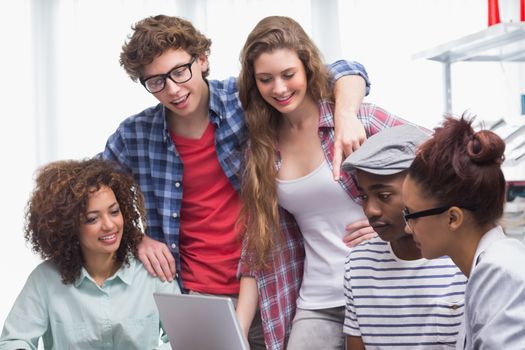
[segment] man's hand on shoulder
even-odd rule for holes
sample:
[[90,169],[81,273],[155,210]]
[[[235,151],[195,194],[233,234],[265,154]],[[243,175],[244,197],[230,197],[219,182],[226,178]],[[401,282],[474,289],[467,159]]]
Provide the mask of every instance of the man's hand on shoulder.
[[366,241],[376,236],[377,234],[370,225],[367,219],[359,220],[350,224],[348,224],[345,228],[347,235],[343,238],[343,242],[349,247],[354,247],[365,241]]
[[144,265],[147,271],[152,275],[160,278],[163,282],[166,281],[172,282],[175,277],[176,271],[175,260],[168,247],[165,243],[157,241],[146,235],[145,234],[141,242],[138,246],[138,257]]

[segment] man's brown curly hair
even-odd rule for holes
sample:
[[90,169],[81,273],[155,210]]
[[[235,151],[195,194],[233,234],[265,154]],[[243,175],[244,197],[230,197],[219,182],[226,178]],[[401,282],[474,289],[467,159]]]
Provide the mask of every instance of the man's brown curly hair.
[[[211,41],[194,27],[192,23],[181,18],[162,15],[158,15],[153,17],[148,17],[136,23],[132,28],[133,34],[127,38],[130,39],[123,45],[120,57],[120,64],[125,70],[132,80],[136,81],[142,77],[145,66],[151,63],[154,59],[170,49],[181,49],[187,52],[191,57],[202,55],[209,56],[210,52]],[[209,73],[209,69],[203,73],[203,78],[207,77]]]
[[44,259],[53,262],[58,268],[64,284],[71,284],[78,278],[84,261],[80,246],[79,235],[80,228],[85,219],[89,196],[104,186],[111,188],[118,202],[124,221],[123,236],[115,257],[117,265],[129,264],[128,257],[130,253],[136,256],[137,252],[137,246],[143,236],[142,227],[145,231],[145,213],[143,196],[131,175],[120,169],[118,164],[100,159],[90,159],[77,161],[73,160],[53,162],[39,169],[36,178],[36,186],[28,202],[26,210],[25,238],[32,246],[32,250]]

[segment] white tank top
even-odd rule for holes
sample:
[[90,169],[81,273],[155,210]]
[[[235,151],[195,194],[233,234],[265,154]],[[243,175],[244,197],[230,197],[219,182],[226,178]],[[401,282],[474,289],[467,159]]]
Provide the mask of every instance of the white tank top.
[[325,159],[319,167],[306,176],[292,180],[277,180],[277,191],[279,203],[282,207],[294,215],[303,235],[305,246],[305,260],[303,278],[298,300],[297,306],[304,309],[322,309],[345,305],[343,287],[345,258],[351,250],[341,241],[345,234],[345,226],[357,220],[365,218],[362,208],[352,200],[339,183],[333,180],[332,172]]

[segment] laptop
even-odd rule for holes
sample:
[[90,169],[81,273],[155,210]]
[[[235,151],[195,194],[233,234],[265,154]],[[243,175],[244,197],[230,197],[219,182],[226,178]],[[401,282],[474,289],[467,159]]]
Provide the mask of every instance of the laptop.
[[248,350],[243,338],[241,329],[236,316],[233,303],[231,298],[200,295],[153,293],[164,329],[169,337],[172,350]]

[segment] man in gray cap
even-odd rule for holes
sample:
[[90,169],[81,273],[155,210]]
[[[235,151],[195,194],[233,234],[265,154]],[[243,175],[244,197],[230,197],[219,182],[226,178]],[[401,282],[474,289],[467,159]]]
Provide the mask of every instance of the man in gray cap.
[[[406,234],[401,191],[406,172],[414,157],[417,147],[429,137],[428,133],[413,125],[408,124],[383,130],[369,138],[361,147],[344,161],[342,170],[355,172],[365,215],[378,236],[355,247],[348,256],[345,265],[345,282],[346,310],[344,331],[347,336],[347,350],[368,348],[379,349],[445,349],[454,347],[463,313],[466,280],[462,273],[447,256],[433,261],[422,258],[421,253],[411,235]],[[354,230],[362,228],[355,225]]]

